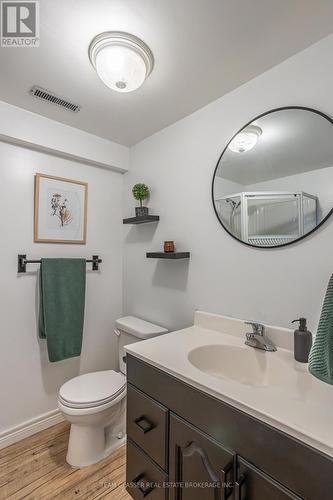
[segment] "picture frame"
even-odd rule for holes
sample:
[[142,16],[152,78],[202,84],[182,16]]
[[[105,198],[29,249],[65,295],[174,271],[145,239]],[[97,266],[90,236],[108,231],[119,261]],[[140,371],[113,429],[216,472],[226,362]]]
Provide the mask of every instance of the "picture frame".
[[43,174],[44,173],[36,173],[35,178],[34,219],[34,242],[41,243],[86,244],[87,226],[87,215],[88,183],[71,179]]

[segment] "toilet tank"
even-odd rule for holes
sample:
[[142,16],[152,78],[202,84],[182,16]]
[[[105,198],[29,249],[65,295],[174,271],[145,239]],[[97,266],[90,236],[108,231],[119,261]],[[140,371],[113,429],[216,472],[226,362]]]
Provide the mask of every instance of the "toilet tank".
[[137,342],[158,336],[167,333],[168,330],[158,325],[154,324],[133,316],[126,316],[115,321],[115,333],[118,337],[119,361],[119,365],[120,371],[124,374],[126,374],[126,365],[125,361],[126,357],[124,346],[132,343]]

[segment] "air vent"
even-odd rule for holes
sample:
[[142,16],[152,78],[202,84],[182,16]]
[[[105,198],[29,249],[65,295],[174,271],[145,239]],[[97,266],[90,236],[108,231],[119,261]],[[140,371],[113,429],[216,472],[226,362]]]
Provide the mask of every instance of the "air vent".
[[76,112],[80,111],[81,107],[79,105],[72,102],[49,91],[45,89],[41,88],[37,86],[33,86],[30,91],[31,95],[37,98],[54,104],[68,110],[76,113]]

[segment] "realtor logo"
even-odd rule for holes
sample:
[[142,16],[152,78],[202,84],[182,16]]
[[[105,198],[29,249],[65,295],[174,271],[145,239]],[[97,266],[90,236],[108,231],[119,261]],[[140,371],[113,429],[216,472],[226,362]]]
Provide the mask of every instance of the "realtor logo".
[[1,1],[1,47],[39,47],[39,2],[37,1],[29,0],[20,2],[13,0],[9,0],[5,1]]

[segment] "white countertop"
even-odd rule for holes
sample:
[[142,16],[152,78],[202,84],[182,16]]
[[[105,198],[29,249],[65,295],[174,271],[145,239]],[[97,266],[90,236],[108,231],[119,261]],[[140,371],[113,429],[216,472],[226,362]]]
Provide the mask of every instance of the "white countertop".
[[[243,321],[208,313],[196,312],[194,326],[158,337],[126,346],[126,352],[166,372],[196,388],[221,400],[291,435],[313,447],[333,457],[333,386],[320,381],[308,373],[307,364],[299,363],[295,361],[291,350],[293,335],[291,330],[267,327],[268,336],[277,344],[287,348],[278,347],[277,352],[264,352],[244,345],[244,326]],[[253,356],[262,356],[267,365],[274,364],[275,379],[265,385],[254,385],[239,382],[230,378],[216,376],[200,370],[189,361],[188,354],[195,348],[208,345],[236,347],[253,350]]]

